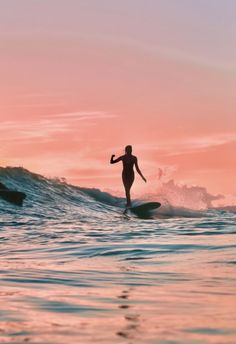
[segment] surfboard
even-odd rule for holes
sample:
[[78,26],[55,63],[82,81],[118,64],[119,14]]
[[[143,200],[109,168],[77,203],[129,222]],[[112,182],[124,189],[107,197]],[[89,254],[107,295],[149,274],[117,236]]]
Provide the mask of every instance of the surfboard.
[[2,189],[4,190],[0,190],[0,197],[6,201],[16,205],[22,206],[23,202],[26,197],[26,194],[22,192],[8,190],[6,189]]
[[157,202],[148,202],[140,205],[134,206],[128,209],[130,210],[130,211],[139,217],[146,218],[150,217],[150,214],[152,210],[158,209],[161,205],[161,203]]

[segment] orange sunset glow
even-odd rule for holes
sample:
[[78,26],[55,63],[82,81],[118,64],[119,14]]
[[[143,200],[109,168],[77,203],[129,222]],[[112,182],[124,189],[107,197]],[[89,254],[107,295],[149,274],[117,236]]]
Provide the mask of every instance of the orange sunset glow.
[[146,3],[139,1],[116,2],[112,1],[53,1],[45,2],[20,1],[11,6],[11,1],[2,4],[0,13],[1,77],[0,120],[1,166],[19,166],[50,177],[64,177],[71,183],[81,186],[94,187],[116,193],[124,193],[120,175],[121,165],[109,166],[111,154],[122,155],[127,144],[132,144],[134,154],[138,156],[140,166],[148,181],[145,185],[137,175],[134,193],[147,194],[159,187],[158,170],[177,183],[203,186],[212,194],[222,194],[226,197],[221,203],[232,203],[236,196],[235,180],[236,166],[236,103],[235,99],[236,79],[235,17],[236,3],[229,1],[203,2],[181,1],[150,1]]

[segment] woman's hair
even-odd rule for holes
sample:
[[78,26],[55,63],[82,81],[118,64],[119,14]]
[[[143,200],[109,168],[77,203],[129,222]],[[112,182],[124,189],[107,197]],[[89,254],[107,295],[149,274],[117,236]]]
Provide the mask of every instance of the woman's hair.
[[132,152],[132,146],[131,145],[127,145],[125,148],[125,152],[129,154],[133,153]]

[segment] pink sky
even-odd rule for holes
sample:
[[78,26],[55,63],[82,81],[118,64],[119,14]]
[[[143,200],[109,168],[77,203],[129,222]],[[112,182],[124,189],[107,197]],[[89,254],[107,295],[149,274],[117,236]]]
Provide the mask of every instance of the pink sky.
[[236,5],[232,2],[191,1],[181,0],[177,2],[153,1],[129,0],[125,4],[105,0],[97,1],[52,1],[39,4],[27,0],[15,1],[3,5],[0,16],[0,45],[1,49],[0,66],[1,83],[0,114],[1,165],[20,166],[47,176],[65,177],[71,182],[79,185],[123,191],[120,178],[121,166],[109,164],[110,154],[122,155],[125,144],[132,144],[143,173],[148,179],[147,186],[137,177],[135,191],[143,193],[149,192],[157,187],[158,167],[167,171],[170,177],[181,183],[204,186],[211,192],[236,195],[235,179],[236,165],[236,103],[235,99],[236,79],[236,27],[234,16]]

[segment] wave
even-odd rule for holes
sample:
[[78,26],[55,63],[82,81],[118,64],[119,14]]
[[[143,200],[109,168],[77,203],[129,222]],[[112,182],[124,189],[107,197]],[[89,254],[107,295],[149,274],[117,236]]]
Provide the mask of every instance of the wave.
[[[27,195],[25,202],[24,210],[38,215],[42,217],[49,217],[51,218],[60,216],[64,213],[76,213],[89,216],[98,216],[107,213],[121,210],[125,205],[125,199],[123,198],[114,196],[108,193],[95,188],[88,188],[76,186],[69,184],[63,179],[56,178],[52,179],[43,176],[29,171],[21,167],[0,167],[0,181],[10,189],[25,192]],[[162,206],[158,210],[157,215],[163,217],[199,217],[203,215],[203,212],[198,210],[189,208],[185,206],[174,206],[163,196],[159,195],[156,200],[161,202]],[[5,205],[3,209],[11,211],[13,205],[7,204],[2,199],[0,202]],[[136,199],[133,204],[139,204],[143,201]]]
[[[23,209],[19,210],[22,213],[41,217],[54,218],[62,217],[65,213],[74,215],[76,214],[84,216],[94,216],[96,212],[97,215],[107,212],[113,208],[120,208],[124,206],[125,200],[111,195],[98,189],[81,187],[68,184],[64,179],[55,178],[51,179],[29,171],[21,167],[7,167],[5,168],[0,168],[0,182],[10,189],[20,191],[26,193],[27,197],[24,203]],[[10,211],[16,208],[15,206],[5,202],[4,200],[0,199],[0,204],[4,205],[1,210]]]

